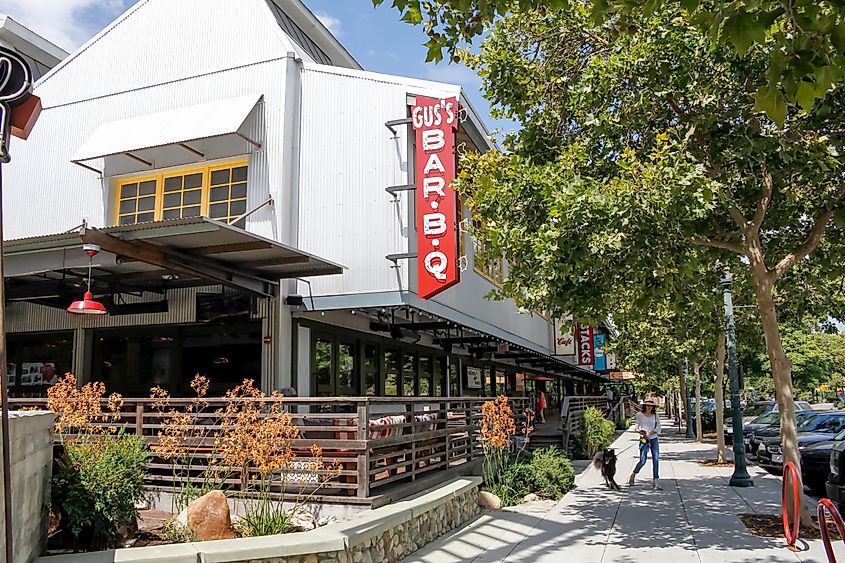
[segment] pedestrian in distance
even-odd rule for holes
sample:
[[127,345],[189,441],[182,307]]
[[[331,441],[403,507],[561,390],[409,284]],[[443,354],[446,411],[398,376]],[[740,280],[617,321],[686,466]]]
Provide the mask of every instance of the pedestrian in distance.
[[628,482],[629,486],[634,486],[636,476],[646,464],[649,451],[651,452],[653,473],[652,489],[657,490],[662,490],[659,481],[659,436],[661,432],[660,418],[657,412],[657,406],[652,399],[645,399],[635,416],[636,422],[636,427],[640,435],[639,446],[639,454],[640,458],[631,475]]
[[539,390],[537,398],[537,404],[538,416],[541,423],[545,423],[545,416],[544,412],[548,405],[546,396],[544,390]]

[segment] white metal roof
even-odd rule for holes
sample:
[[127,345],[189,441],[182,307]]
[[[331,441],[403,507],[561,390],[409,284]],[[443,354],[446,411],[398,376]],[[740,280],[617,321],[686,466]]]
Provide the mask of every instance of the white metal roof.
[[75,163],[153,148],[230,135],[244,136],[242,129],[246,129],[246,120],[262,97],[259,93],[246,96],[180,108],[174,110],[140,116],[106,123],[99,127],[77,151],[71,159]]

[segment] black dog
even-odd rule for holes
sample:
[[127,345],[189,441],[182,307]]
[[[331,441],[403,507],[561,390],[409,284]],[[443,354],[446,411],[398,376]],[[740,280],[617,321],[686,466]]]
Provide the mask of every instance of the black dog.
[[620,486],[615,482],[616,466],[617,458],[614,449],[607,449],[602,452],[596,452],[593,462],[596,469],[600,469],[606,484],[606,486],[612,490],[620,490]]

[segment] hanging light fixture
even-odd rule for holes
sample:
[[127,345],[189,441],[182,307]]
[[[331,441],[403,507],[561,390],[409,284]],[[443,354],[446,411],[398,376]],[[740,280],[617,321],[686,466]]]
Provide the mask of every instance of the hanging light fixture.
[[103,304],[94,300],[91,291],[91,283],[93,259],[100,251],[100,246],[93,244],[83,244],[83,250],[89,257],[89,263],[87,285],[87,290],[84,295],[82,300],[73,302],[67,309],[69,313],[80,316],[85,315],[100,315],[107,314],[107,311]]

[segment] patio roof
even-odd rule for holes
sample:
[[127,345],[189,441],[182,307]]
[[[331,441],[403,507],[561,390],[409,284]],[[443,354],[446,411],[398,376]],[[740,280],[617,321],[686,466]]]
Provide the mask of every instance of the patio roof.
[[276,296],[280,279],[339,274],[345,269],[340,265],[227,224],[203,217],[194,217],[98,229],[83,227],[71,232],[7,241],[4,250],[4,264],[8,299],[33,301],[56,306],[66,305],[67,297],[78,295],[87,275],[88,257],[82,250],[83,243],[100,245],[102,251],[93,259],[92,292],[96,295],[145,292],[162,293],[171,288],[216,285],[221,285],[255,295]]

